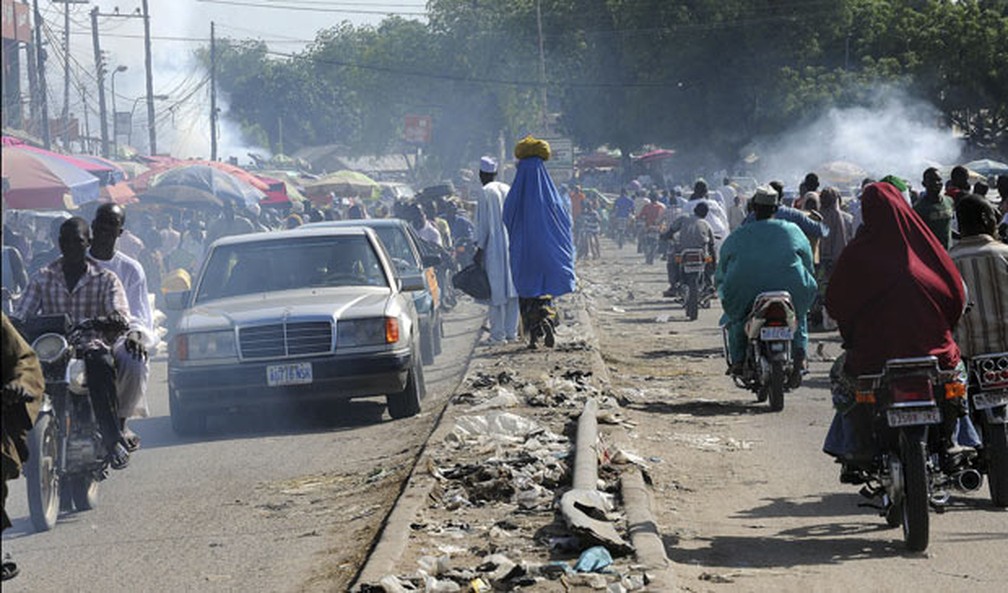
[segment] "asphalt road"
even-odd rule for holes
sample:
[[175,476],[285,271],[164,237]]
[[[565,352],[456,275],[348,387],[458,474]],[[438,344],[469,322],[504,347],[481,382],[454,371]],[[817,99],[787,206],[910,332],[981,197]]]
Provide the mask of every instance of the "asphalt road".
[[433,366],[425,368],[428,393],[420,416],[392,422],[385,412],[383,399],[361,400],[328,409],[292,409],[259,414],[239,414],[211,419],[208,435],[183,439],[172,432],[168,415],[165,361],[153,361],[149,391],[151,418],[130,422],[144,441],[128,467],[102,483],[98,508],[87,512],[62,515],[52,532],[34,533],[29,517],[23,478],[12,483],[7,507],[15,525],[3,533],[3,552],[12,552],[22,574],[2,587],[5,592],[268,591],[326,591],[342,589],[356,571],[447,397],[462,377],[483,317],[483,309],[465,302],[446,318],[444,352]]

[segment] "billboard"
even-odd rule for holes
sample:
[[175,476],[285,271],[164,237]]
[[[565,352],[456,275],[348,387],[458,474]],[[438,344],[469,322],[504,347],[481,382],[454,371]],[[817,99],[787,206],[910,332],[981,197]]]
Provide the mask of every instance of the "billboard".
[[2,0],[0,15],[2,23],[2,38],[17,41],[30,42],[32,30],[29,16],[30,12],[29,6],[12,0]]
[[404,118],[403,138],[406,142],[424,144],[431,142],[432,128],[432,120],[431,116],[425,115],[406,115]]

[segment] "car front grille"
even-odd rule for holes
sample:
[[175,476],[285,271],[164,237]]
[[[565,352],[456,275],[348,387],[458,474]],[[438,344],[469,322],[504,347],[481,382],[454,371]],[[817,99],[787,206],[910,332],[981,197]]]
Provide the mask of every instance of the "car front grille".
[[241,356],[246,359],[269,358],[318,354],[324,354],[332,351],[332,324],[327,321],[313,321],[309,322],[292,322],[239,328],[239,340]]

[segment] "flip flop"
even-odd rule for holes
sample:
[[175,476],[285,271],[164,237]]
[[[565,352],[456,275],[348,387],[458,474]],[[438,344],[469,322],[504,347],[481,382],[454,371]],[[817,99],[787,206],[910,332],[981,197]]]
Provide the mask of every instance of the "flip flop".
[[127,451],[131,453],[135,452],[140,448],[141,440],[140,436],[127,429],[123,434],[123,443]]
[[19,569],[16,563],[11,559],[9,555],[6,555],[2,562],[2,581],[6,581],[15,577],[19,574]]

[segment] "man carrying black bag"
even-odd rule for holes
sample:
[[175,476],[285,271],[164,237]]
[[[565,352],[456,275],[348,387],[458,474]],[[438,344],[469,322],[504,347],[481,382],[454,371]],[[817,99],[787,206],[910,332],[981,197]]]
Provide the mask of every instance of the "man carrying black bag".
[[502,214],[505,199],[510,189],[506,184],[496,181],[498,167],[496,161],[488,156],[480,159],[479,175],[484,190],[479,198],[476,215],[475,243],[477,250],[474,260],[485,269],[490,288],[489,310],[490,344],[499,344],[517,340],[519,312],[518,295],[513,282],[510,269],[508,233],[503,223]]

